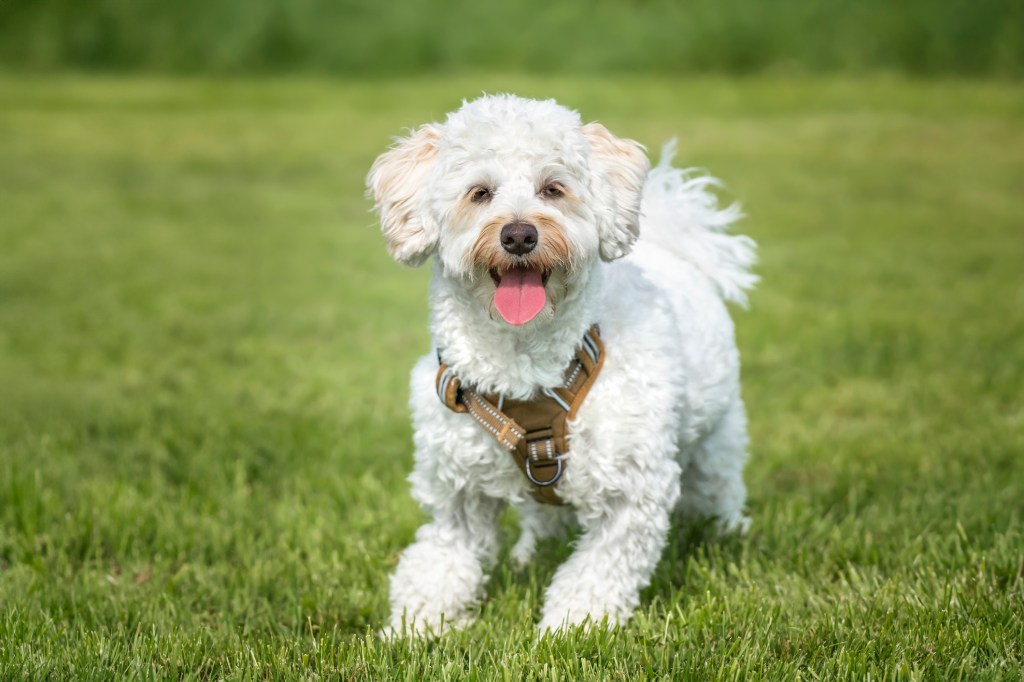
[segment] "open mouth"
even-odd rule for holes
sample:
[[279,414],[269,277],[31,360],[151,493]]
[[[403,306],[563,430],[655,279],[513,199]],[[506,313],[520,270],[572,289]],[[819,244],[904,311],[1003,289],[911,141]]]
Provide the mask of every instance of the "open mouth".
[[527,323],[539,314],[546,304],[546,293],[544,287],[551,272],[535,268],[516,266],[500,272],[496,269],[490,269],[490,275],[496,286],[493,302],[498,312],[507,323],[514,325],[521,325]]

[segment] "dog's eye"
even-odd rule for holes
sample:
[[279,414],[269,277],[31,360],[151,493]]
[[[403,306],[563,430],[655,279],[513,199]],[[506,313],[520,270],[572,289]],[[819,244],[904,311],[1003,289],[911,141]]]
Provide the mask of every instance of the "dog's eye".
[[491,190],[488,188],[479,186],[474,188],[470,192],[470,198],[472,202],[477,203],[487,201],[491,196]]
[[542,191],[542,195],[546,198],[558,198],[563,196],[564,192],[560,185],[556,183],[553,183],[546,185]]

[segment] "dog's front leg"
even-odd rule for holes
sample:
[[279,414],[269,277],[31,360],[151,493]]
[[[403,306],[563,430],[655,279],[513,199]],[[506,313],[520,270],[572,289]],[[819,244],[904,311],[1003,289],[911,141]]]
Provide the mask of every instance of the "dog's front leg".
[[589,621],[597,625],[606,615],[611,626],[627,621],[638,604],[640,591],[647,586],[665,545],[670,525],[670,511],[678,497],[679,485],[677,476],[670,474],[660,480],[648,480],[650,487],[631,495],[621,494],[595,509],[581,510],[580,521],[585,530],[574,553],[558,570],[546,593],[543,617],[539,626],[541,632],[552,631]]
[[393,633],[440,634],[442,627],[461,627],[472,620],[470,610],[476,601],[486,581],[484,567],[494,561],[497,547],[497,516],[501,508],[500,503],[490,498],[463,492],[453,497],[442,507],[433,508],[434,519],[417,530],[415,542],[403,552],[391,580],[390,591],[391,610],[390,627]]

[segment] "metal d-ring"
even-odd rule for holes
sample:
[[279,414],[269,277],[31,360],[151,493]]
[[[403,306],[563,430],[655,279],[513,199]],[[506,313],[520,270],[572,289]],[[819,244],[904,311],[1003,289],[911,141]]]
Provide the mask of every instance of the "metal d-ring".
[[552,478],[546,482],[539,481],[533,476],[531,468],[531,460],[528,456],[525,460],[525,474],[530,482],[539,487],[547,487],[555,484],[560,478],[563,472],[563,466],[561,456],[554,458],[557,466],[556,472]]

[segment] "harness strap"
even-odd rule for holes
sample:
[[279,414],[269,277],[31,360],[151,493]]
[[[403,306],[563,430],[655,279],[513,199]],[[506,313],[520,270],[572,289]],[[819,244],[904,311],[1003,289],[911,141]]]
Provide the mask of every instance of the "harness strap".
[[512,454],[517,464],[532,486],[532,494],[540,502],[557,505],[563,504],[555,493],[555,486],[564,472],[568,446],[568,421],[575,417],[603,364],[604,349],[596,323],[584,335],[573,359],[565,370],[561,386],[541,389],[541,395],[531,400],[514,400],[480,393],[471,388],[462,386],[460,380],[440,358],[436,384],[437,394],[442,403],[455,412],[468,414]]

